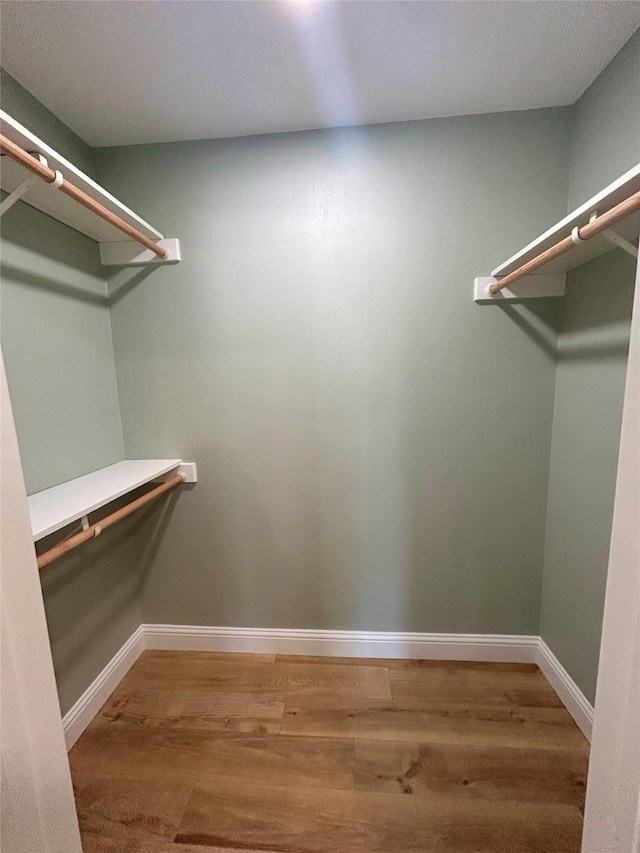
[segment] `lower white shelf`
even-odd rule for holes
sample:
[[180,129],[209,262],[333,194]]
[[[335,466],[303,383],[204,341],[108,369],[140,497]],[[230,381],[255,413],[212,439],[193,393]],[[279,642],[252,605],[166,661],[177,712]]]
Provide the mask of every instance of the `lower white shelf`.
[[185,482],[196,482],[195,463],[183,463],[181,459],[140,459],[123,461],[29,496],[28,501],[33,539],[36,541],[58,530],[143,485],[172,472],[185,474]]

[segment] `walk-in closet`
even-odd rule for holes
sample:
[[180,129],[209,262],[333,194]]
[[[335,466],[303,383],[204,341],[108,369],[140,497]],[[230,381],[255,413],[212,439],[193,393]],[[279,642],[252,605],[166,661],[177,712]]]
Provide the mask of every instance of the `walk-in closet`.
[[640,215],[640,3],[631,0],[495,2],[491,0],[0,0],[1,415],[2,779],[0,845],[6,853],[636,853],[640,838],[640,304],[636,285]]

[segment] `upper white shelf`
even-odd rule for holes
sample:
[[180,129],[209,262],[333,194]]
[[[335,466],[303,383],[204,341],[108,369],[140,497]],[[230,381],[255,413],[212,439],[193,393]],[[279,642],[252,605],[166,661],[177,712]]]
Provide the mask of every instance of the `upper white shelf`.
[[[513,271],[569,235],[575,226],[581,227],[589,222],[590,215],[595,211],[601,211],[613,207],[640,190],[640,164],[638,164],[525,247],[492,271],[493,277],[504,276]],[[563,273],[580,266],[616,248],[607,238],[600,234],[577,246],[539,269],[539,274]],[[614,230],[621,236],[631,242],[637,239],[640,226],[640,214],[634,214],[616,224]]]
[[[179,459],[144,459],[122,461],[78,478],[29,496],[28,501],[33,538],[36,541],[54,532],[113,501],[131,491],[181,466],[183,462]],[[195,481],[195,471],[191,475],[187,474],[186,481]]]
[[[155,242],[163,239],[163,235],[137,215],[5,112],[0,110],[0,132],[29,153],[40,153],[45,157],[50,168],[61,172],[63,177],[150,239]],[[126,239],[120,230],[93,213],[77,202],[42,181],[36,181],[23,200],[28,204],[47,214],[100,243],[121,242]],[[9,157],[2,157],[0,187],[7,192],[12,192],[29,174],[22,166]]]

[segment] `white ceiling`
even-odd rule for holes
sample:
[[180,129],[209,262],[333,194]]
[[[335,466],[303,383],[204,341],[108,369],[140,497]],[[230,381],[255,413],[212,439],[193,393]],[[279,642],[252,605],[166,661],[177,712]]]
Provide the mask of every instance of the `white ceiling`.
[[573,104],[640,25],[640,2],[580,2],[561,0],[406,2],[402,0],[243,0],[121,0],[114,2],[87,0],[3,0],[2,5],[2,66],[89,144],[96,146],[222,137]]

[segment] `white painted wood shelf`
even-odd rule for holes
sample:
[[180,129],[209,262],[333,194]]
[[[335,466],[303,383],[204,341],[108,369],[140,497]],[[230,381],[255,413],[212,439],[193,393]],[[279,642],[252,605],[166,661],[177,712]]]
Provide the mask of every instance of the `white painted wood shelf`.
[[[564,295],[564,281],[559,277],[617,248],[603,233],[595,236],[541,267],[533,274],[521,279],[497,294],[490,296],[485,292],[488,285],[514,271],[571,234],[574,227],[581,227],[587,224],[592,214],[597,211],[602,212],[615,206],[640,190],[640,164],[638,164],[494,269],[489,277],[476,278],[474,284],[474,299],[478,302],[497,302],[506,299],[522,299],[539,296]],[[640,213],[636,213],[617,223],[613,229],[619,236],[632,243],[637,242],[640,229]]]
[[[36,180],[23,197],[24,202],[101,244],[101,255],[103,264],[120,264],[175,263],[180,260],[179,240],[165,238],[162,234],[26,128],[4,111],[0,110],[0,133],[29,153],[38,153],[45,157],[50,168],[61,172],[64,178],[150,239],[168,250],[168,258],[160,259],[148,250],[126,237],[119,229],[42,180]],[[12,192],[31,174],[9,156],[3,156],[0,172],[0,188],[8,193]]]
[[[29,496],[28,501],[33,539],[37,541],[134,490],[138,487],[162,477],[170,472],[178,473],[178,469],[188,468],[189,463],[183,464],[181,459],[141,459],[122,461],[96,471]],[[187,471],[186,482],[195,482],[195,466]]]

